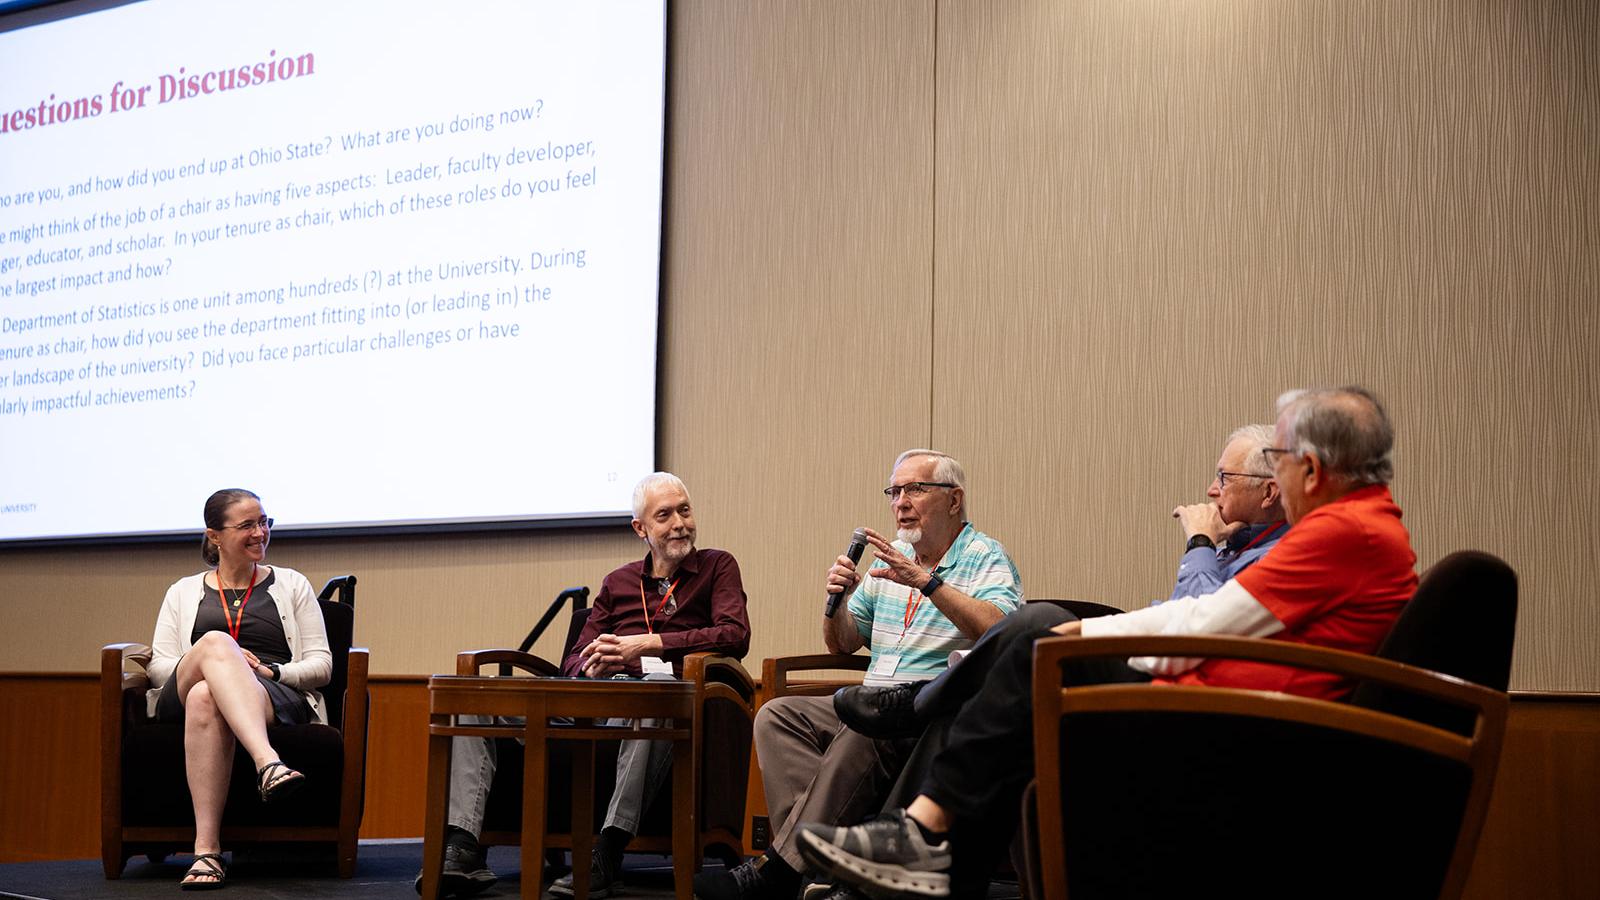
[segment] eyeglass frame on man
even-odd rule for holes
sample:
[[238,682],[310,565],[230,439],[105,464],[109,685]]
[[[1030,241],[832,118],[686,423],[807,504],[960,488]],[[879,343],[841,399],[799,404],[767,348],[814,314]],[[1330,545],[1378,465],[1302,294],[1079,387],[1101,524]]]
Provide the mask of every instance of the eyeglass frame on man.
[[263,516],[262,518],[225,526],[223,527],[243,534],[250,533],[259,528],[264,531],[270,531],[276,521],[271,517]]
[[892,501],[897,500],[904,492],[913,498],[925,495],[931,488],[944,488],[953,489],[960,486],[954,483],[914,481],[901,485],[891,485],[883,489],[883,494]]
[[1274,447],[1262,447],[1261,452],[1268,466],[1275,469],[1276,465],[1272,454],[1292,454],[1298,452],[1292,448]]
[[1217,483],[1219,489],[1226,489],[1228,478],[1246,478],[1269,479],[1275,476],[1269,474],[1249,473],[1227,471],[1222,469],[1216,469],[1214,479]]

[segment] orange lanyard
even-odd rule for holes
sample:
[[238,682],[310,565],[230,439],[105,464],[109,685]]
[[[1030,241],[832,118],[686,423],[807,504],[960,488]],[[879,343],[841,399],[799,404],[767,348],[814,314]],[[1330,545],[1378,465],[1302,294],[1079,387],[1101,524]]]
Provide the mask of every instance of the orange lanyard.
[[[642,574],[640,587],[641,597],[641,605],[646,621],[647,633],[653,634],[652,617],[646,601],[644,578]],[[678,579],[675,579],[669,583],[668,589],[656,609],[657,616],[671,599],[677,583],[681,580],[681,574]]]
[[902,639],[909,628],[921,603],[924,598],[923,594],[915,589],[911,589],[911,595],[908,599],[904,615],[902,634]]
[[238,615],[236,619],[229,613],[225,587],[221,574],[220,567],[215,571],[219,589],[219,596],[230,635],[237,643],[242,622],[245,606],[253,593],[256,582],[257,566],[253,563],[249,588],[245,591],[245,596],[234,604],[238,609]]

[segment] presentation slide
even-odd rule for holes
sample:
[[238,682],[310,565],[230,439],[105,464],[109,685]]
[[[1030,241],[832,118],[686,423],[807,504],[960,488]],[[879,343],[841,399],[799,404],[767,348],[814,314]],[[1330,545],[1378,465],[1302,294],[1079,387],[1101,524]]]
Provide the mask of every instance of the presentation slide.
[[246,487],[261,494],[280,531],[395,525],[605,520],[630,513],[632,484],[654,467],[665,72],[664,2],[237,2],[149,0],[0,33],[0,541],[197,533],[204,499],[218,487]]

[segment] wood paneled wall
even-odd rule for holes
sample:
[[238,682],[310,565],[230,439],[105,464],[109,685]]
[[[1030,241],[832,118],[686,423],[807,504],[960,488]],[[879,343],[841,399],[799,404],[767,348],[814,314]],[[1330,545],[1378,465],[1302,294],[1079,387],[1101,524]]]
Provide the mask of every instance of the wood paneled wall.
[[[878,489],[899,449],[933,443],[967,460],[975,522],[1014,551],[1030,596],[1079,596],[1131,606],[1168,591],[1180,541],[1168,511],[1200,496],[1223,435],[1238,423],[1265,418],[1279,390],[1310,382],[1362,381],[1386,395],[1399,428],[1397,489],[1424,564],[1460,546],[1499,552],[1521,572],[1524,594],[1513,687],[1599,691],[1596,487],[1582,472],[1600,454],[1597,286],[1600,282],[1600,6],[1579,0],[1513,3],[1436,0],[1233,0],[1180,4],[1142,0],[912,0],[731,3],[688,0],[672,4],[659,460],[689,481],[704,543],[736,553],[751,597],[752,659],[816,649],[822,572],[856,525],[888,522]],[[621,530],[278,540],[271,558],[320,579],[350,571],[362,578],[357,633],[379,674],[446,672],[457,649],[515,643],[557,590],[599,579],[641,549],[629,531]],[[189,544],[0,551],[0,671],[83,671],[109,641],[147,638],[164,587],[200,565]]]
[[[1592,851],[1600,842],[1600,699],[1593,696],[1521,696],[1514,696],[1496,788],[1466,897],[1470,900],[1508,900],[1535,895],[1552,900],[1600,897],[1600,859]],[[97,684],[93,673],[0,676],[0,718],[7,726],[0,734],[0,863],[98,857],[99,798]],[[426,759],[426,686],[421,678],[374,679],[363,838],[419,837],[422,829]]]

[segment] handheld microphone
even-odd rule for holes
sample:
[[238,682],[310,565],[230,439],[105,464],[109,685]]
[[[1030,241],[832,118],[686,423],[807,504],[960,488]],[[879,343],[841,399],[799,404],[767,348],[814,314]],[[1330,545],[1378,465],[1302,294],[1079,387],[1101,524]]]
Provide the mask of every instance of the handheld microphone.
[[[859,563],[867,543],[867,537],[864,529],[856,529],[853,533],[851,541],[845,553],[853,564]],[[825,610],[825,616],[830,618],[834,616],[845,592],[842,590],[838,592],[831,592],[827,594]]]

